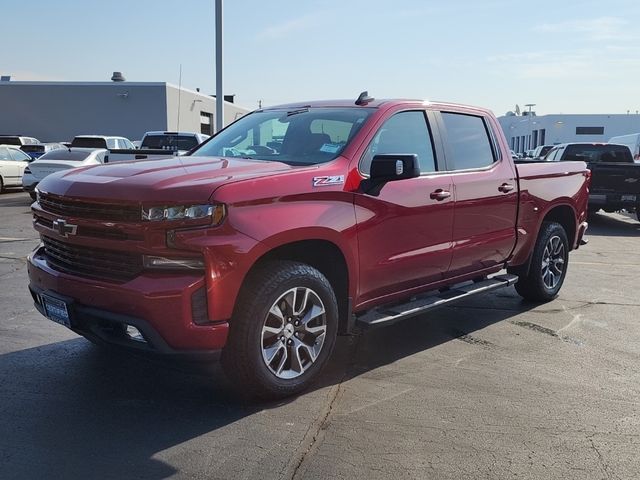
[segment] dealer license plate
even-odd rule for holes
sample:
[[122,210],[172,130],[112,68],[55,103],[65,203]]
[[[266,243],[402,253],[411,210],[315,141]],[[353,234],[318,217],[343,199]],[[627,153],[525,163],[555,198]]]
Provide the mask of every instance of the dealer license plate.
[[40,295],[46,315],[51,320],[67,327],[71,326],[67,305],[64,301],[46,295],[42,294]]
[[636,195],[622,195],[621,199],[622,201],[626,201],[635,202],[636,200]]

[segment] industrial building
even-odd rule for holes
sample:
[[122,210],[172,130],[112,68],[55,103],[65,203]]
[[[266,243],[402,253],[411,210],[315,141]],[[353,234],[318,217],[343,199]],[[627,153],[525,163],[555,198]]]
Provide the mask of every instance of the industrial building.
[[541,145],[548,145],[571,142],[607,142],[611,137],[635,133],[640,133],[640,114],[554,114],[537,116],[534,112],[524,112],[522,116],[510,112],[506,115],[498,118],[511,149],[518,153],[522,153],[528,150],[532,150]]
[[[204,133],[210,135],[215,132],[216,98],[194,91],[163,82],[126,82],[115,72],[113,78],[121,81],[101,82],[50,82],[12,81],[5,76],[0,83],[0,134],[15,134],[35,137],[44,142],[69,141],[77,134],[95,134],[123,136],[132,140],[139,140],[146,131],[187,131]],[[225,100],[224,107],[224,126],[229,124],[250,111]],[[234,96],[224,96],[228,100],[232,100]]]

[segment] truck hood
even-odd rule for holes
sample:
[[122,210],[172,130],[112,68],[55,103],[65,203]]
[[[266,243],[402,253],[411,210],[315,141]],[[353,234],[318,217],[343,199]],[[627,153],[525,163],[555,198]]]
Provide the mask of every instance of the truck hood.
[[57,195],[64,195],[80,199],[148,202],[168,204],[175,203],[204,202],[208,201],[215,189],[226,183],[290,171],[294,167],[281,163],[246,159],[211,157],[199,157],[185,156],[166,159],[131,162],[92,166],[85,168],[69,170],[48,176],[38,185],[39,191]]

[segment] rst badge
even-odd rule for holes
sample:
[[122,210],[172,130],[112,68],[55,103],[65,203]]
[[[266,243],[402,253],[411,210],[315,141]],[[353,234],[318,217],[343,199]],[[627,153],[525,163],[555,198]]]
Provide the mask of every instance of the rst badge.
[[323,176],[313,177],[313,186],[316,187],[339,185],[344,184],[344,175],[339,175],[335,176]]

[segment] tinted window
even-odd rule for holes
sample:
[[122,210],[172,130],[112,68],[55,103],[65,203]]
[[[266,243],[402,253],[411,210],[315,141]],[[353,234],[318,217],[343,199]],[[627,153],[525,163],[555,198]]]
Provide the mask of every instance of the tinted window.
[[77,137],[72,140],[71,147],[84,148],[107,148],[107,144],[105,139],[101,138],[81,137]]
[[564,153],[561,158],[562,161],[584,161],[589,163],[612,162],[633,163],[633,159],[630,151],[628,147],[620,145],[594,144],[575,144],[567,146]]
[[469,115],[442,112],[442,116],[447,134],[447,140],[453,159],[454,169],[458,170],[467,169],[473,169],[487,167],[494,163],[494,154],[491,146],[491,142],[483,118]]
[[19,150],[15,149],[9,149],[10,154],[13,160],[18,161],[30,161],[31,157],[25,153]]
[[31,144],[29,145],[25,145],[21,146],[21,150],[25,152],[33,152],[40,153],[45,151],[45,145]]
[[0,144],[13,145],[20,146],[22,143],[19,137],[11,136],[0,136]]
[[147,135],[144,139],[141,145],[141,149],[162,149],[175,151],[176,150],[190,150],[198,145],[198,140],[193,135]]
[[371,163],[374,156],[378,154],[417,154],[421,172],[432,172],[436,171],[435,161],[431,137],[428,128],[424,112],[420,111],[408,111],[396,114],[382,125],[369,145],[362,159],[360,168],[363,173],[369,174]]
[[604,133],[604,127],[576,127],[576,135],[603,135]]
[[[364,124],[373,109],[357,107],[339,108],[300,108],[257,111],[243,117],[195,150],[193,155],[239,157],[261,160],[279,161],[291,165],[307,165],[323,163],[335,159]],[[322,132],[322,125],[331,122],[342,122],[350,125],[348,137],[332,133]],[[339,130],[344,132],[348,129],[344,127]]]
[[42,155],[38,160],[61,160],[78,161],[82,161],[86,159],[92,152],[91,150],[74,150],[70,151],[66,149],[60,149],[58,150],[53,150]]

